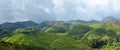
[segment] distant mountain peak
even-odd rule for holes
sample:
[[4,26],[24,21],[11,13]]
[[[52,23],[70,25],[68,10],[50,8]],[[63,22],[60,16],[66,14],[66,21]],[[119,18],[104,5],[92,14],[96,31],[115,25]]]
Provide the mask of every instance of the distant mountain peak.
[[32,21],[22,21],[13,23],[8,22],[1,24],[0,25],[2,27],[16,27],[14,26],[19,27],[24,27],[33,26],[37,26],[38,24]]
[[105,18],[104,18],[102,22],[105,24],[113,25],[117,25],[115,24],[120,25],[120,19],[119,18],[115,18],[115,17],[110,16]]

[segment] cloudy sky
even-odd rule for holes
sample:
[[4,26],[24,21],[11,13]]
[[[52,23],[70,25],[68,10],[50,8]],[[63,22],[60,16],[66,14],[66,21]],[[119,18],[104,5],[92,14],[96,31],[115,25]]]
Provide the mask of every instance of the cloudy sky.
[[30,21],[38,22],[38,23],[42,21],[49,20],[66,20],[64,21],[70,20],[74,20],[78,19],[85,20],[101,20],[106,17],[109,16],[111,16],[119,18],[120,16],[120,0],[0,0],[0,23],[6,22],[10,22],[25,21],[32,20]]

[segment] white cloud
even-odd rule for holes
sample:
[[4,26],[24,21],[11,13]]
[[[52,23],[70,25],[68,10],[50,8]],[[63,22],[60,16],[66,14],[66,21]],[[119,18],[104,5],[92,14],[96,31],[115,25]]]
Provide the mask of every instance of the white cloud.
[[61,0],[63,1],[59,0],[58,0],[53,1],[57,3],[54,4],[58,6],[55,6],[56,9],[54,10],[57,14],[59,16],[63,16],[58,18],[61,20],[63,19],[64,21],[64,18],[71,18],[67,20],[76,19],[91,20],[94,19],[98,20],[102,20],[102,19],[107,16],[112,16],[119,17],[120,15],[118,14],[120,11],[120,6],[119,8],[120,4],[120,2],[119,4],[120,0]]
[[44,8],[44,11],[48,12],[46,13],[51,13],[49,8]]
[[3,21],[1,22],[0,23],[1,23],[9,21],[10,22],[22,21],[31,20],[39,23],[39,22],[47,20],[56,20],[54,19],[55,17],[54,16],[56,15],[50,14],[51,10],[49,9],[51,9],[53,5],[51,0],[43,0],[45,1],[41,0],[18,0],[20,1],[16,0],[0,0],[0,13],[1,15],[0,16],[1,20],[0,21]]
[[16,0],[0,0],[0,21],[4,22],[9,21],[14,21],[29,20],[35,21],[37,22],[47,20],[55,20],[52,18],[57,18],[57,20],[70,20],[77,19],[90,20],[94,19],[98,20],[102,20],[104,17],[108,16],[112,16],[119,17],[120,15],[119,16],[120,10],[120,0],[18,0],[20,1]]

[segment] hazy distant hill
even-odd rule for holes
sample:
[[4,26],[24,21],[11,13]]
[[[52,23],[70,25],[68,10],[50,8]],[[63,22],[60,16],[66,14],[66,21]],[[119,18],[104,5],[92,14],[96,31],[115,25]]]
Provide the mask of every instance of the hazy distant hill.
[[102,22],[105,24],[112,25],[120,25],[120,19],[119,18],[115,18],[110,16],[111,17],[108,17],[104,18]]
[[30,21],[25,21],[21,22],[11,23],[7,22],[2,24],[0,24],[0,27],[24,27],[33,26],[37,26],[38,24],[34,22]]

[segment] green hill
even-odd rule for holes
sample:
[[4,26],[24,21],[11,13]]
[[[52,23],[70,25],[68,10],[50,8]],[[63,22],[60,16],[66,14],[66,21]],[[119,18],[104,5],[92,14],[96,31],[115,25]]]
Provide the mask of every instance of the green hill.
[[[120,26],[118,25],[110,25],[101,23],[97,23],[91,22],[93,23],[85,22],[78,21],[65,23],[66,22],[57,22],[53,21],[55,22],[48,22],[46,23],[45,21],[44,25],[41,24],[38,26],[31,26],[23,28],[18,28],[14,30],[13,31],[12,29],[10,34],[4,34],[4,36],[1,36],[0,41],[0,49],[5,50],[111,50],[109,49],[114,50],[119,49],[120,43]],[[7,32],[5,31],[4,31],[5,33]],[[39,26],[41,25],[41,27]],[[51,25],[48,25],[49,24]]]

